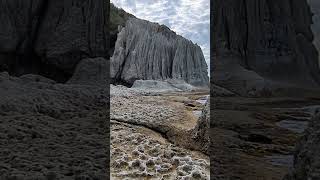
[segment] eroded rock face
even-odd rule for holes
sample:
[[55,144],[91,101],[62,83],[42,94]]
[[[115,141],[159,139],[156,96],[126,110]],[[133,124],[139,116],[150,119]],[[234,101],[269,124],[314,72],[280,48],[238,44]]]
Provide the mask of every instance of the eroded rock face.
[[[71,75],[74,68],[81,59],[88,57],[105,57],[108,49],[108,36],[107,32],[108,24],[109,2],[102,0],[31,0],[27,1],[19,0],[0,0],[0,70],[19,75],[29,73],[43,74],[49,76],[58,76],[55,74],[64,73],[67,75]],[[55,69],[51,74],[47,73]]]
[[[312,26],[312,30],[314,35],[314,43],[319,53],[320,47],[320,1],[316,0],[308,0],[309,5],[311,9],[313,15],[312,18],[313,22]],[[319,62],[319,67],[320,65],[320,60]]]
[[241,0],[237,1],[231,0],[216,0],[212,10],[213,14],[213,55],[214,57],[213,64],[215,76],[213,79],[216,84],[229,89],[236,90],[242,94],[246,94],[248,86],[251,89],[265,89],[275,82],[285,83],[307,87],[319,87],[320,79],[320,73],[318,63],[318,54],[312,43],[313,39],[313,35],[310,28],[311,20],[311,13],[307,1],[295,0],[291,1],[287,0],[282,1],[272,0]]
[[297,147],[297,150],[295,154],[294,165],[294,169],[291,174],[287,177],[284,179],[289,180],[309,180],[318,179],[320,176],[320,156],[319,152],[320,146],[320,114],[317,115],[317,116],[312,119],[309,125],[309,127],[306,131],[304,136],[301,140]]
[[194,44],[190,41],[178,35],[165,26],[134,18],[129,18],[125,26],[118,35],[114,53],[111,59],[111,77],[116,82],[123,82],[129,84],[133,84],[134,81],[139,79],[146,80],[155,79],[153,80],[176,79],[181,79],[193,85],[200,86],[207,86],[209,82],[206,63],[200,47]]

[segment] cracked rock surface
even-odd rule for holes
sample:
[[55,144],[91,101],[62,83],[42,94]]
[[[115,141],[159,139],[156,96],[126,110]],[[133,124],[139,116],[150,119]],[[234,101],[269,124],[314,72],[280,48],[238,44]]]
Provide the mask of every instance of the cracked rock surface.
[[108,172],[108,164],[106,163],[109,157],[107,144],[108,134],[108,121],[106,121],[108,116],[108,94],[107,88],[100,88],[95,86],[58,84],[52,80],[36,75],[26,75],[19,77],[13,77],[4,72],[0,74],[0,147],[0,179],[75,179],[79,178],[96,179],[103,179],[107,178]]
[[198,124],[198,118],[192,114],[192,110],[202,109],[203,105],[197,102],[194,98],[196,93],[182,94],[172,92],[167,94],[161,91],[150,94],[146,94],[140,89],[121,87],[123,86],[111,86],[111,144],[112,148],[111,155],[111,176],[115,179],[127,178],[134,179],[200,179],[209,179],[210,169],[209,158],[202,149],[197,146],[193,139],[192,135],[195,131],[200,132],[204,128],[208,130],[209,127],[203,127]]

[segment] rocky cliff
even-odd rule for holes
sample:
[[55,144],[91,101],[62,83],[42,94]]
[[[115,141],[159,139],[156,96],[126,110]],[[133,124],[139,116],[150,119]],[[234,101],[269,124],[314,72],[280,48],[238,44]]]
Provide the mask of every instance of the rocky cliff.
[[130,85],[136,80],[141,79],[145,80],[150,79],[162,80],[165,79],[181,79],[193,85],[200,86],[207,86],[209,81],[207,70],[207,66],[201,48],[197,45],[171,31],[168,27],[135,18],[129,18],[125,25],[121,30],[118,35],[114,53],[111,59],[111,77],[114,82],[121,82]]
[[107,55],[109,37],[107,33],[108,29],[109,1],[99,0],[31,0],[27,1],[17,0],[0,0],[0,71],[7,71],[11,74],[16,75],[20,75],[30,73],[40,74],[59,81],[65,81],[71,76],[74,69],[77,64],[81,59],[89,57],[106,57]]
[[127,20],[131,17],[136,17],[131,14],[128,13],[122,9],[115,6],[111,3],[110,6],[110,29],[109,27],[110,33],[110,49],[109,53],[110,57],[114,54],[113,53],[116,41],[117,41],[117,37],[119,30],[119,26],[124,27],[126,23]]
[[213,10],[213,54],[214,58],[213,63],[215,75],[213,81],[217,84],[232,90],[241,94],[246,94],[251,91],[258,90],[263,90],[275,82],[281,82],[281,84],[295,85],[313,88],[319,87],[320,81],[320,72],[318,64],[318,54],[312,43],[313,39],[313,35],[310,28],[312,22],[310,10],[306,0],[285,0],[281,1],[273,0],[216,0]]
[[[109,37],[108,32],[109,1],[103,0],[0,0],[0,121],[0,167],[0,179],[108,179],[109,172],[109,152],[108,148],[109,130],[109,63],[104,57],[108,58]],[[60,82],[68,82],[64,84]]]

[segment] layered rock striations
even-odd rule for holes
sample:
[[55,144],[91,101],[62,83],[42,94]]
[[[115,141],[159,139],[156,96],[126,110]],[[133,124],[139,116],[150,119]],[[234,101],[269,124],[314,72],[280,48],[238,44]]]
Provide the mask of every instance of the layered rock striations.
[[117,40],[117,36],[119,31],[119,26],[122,27],[124,27],[128,19],[131,18],[136,17],[133,15],[128,13],[122,9],[117,7],[111,3],[110,6],[110,26],[109,30],[110,40],[110,48],[109,53],[110,57],[113,55],[115,44]]
[[242,0],[238,1],[228,0],[216,0],[213,10],[213,54],[214,58],[213,63],[215,77],[212,79],[216,84],[232,90],[241,94],[245,94],[252,90],[257,90],[266,88],[275,82],[296,86],[302,86],[310,88],[319,87],[320,79],[320,72],[318,64],[318,54],[312,43],[313,39],[313,35],[310,26],[312,22],[310,9],[306,1],[295,0],[291,1],[287,0],[282,1],[272,0]]
[[135,80],[148,80],[152,79],[156,80],[175,79],[181,79],[186,81],[187,83],[198,86],[207,86],[209,81],[207,70],[207,65],[200,47],[194,44],[190,41],[178,35],[165,26],[134,18],[129,18],[125,25],[125,27],[119,32],[117,41],[115,45],[115,50],[113,55],[111,58],[111,77],[114,82],[121,82],[127,84],[132,85]]
[[65,1],[61,0],[32,0],[28,1],[16,0],[0,0],[0,70],[10,72],[10,74],[17,75],[32,73],[41,74],[60,81],[66,81],[73,71],[78,62],[83,58],[94,57],[106,57],[108,48],[108,28],[109,2],[102,0],[69,0]]

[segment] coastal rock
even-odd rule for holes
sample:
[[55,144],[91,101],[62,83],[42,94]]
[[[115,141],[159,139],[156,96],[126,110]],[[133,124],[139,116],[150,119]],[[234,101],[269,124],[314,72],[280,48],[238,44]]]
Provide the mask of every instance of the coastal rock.
[[19,78],[10,76],[5,72],[0,73],[0,145],[0,167],[0,179],[92,179],[108,179],[108,164],[109,152],[106,146],[109,133],[108,131],[109,121],[106,120],[109,114],[108,110],[108,90],[94,86],[70,85],[56,83],[53,81],[38,75],[25,75]]
[[182,91],[179,89],[174,87],[169,83],[165,81],[149,80],[136,80],[132,86],[131,88],[145,90],[145,91],[150,90],[169,92]]
[[[109,167],[108,161],[109,157],[108,143],[109,135],[109,83],[104,81],[109,79],[109,66],[104,58],[89,58],[94,57],[106,57],[109,43],[108,27],[109,7],[109,1],[97,0],[0,0],[0,129],[0,179],[108,179]],[[77,66],[76,72],[68,84],[60,84],[67,82]]]
[[207,154],[209,154],[210,148],[210,101],[207,101],[207,102],[198,121],[198,122],[197,126],[193,130],[193,139],[198,147],[196,149],[201,151]]
[[199,90],[201,89],[189,84],[182,80],[179,80],[169,79],[167,80],[162,81],[156,80],[136,80],[132,86],[132,88],[136,89],[140,89],[145,91],[149,91],[151,90],[159,92],[174,92],[185,91],[183,92]]
[[212,94],[213,97],[219,96],[222,97],[227,96],[225,97],[230,96],[228,97],[232,96],[235,96],[236,94],[224,88],[217,86],[213,84],[211,84]]
[[0,71],[7,71],[11,74],[16,75],[20,75],[28,73],[39,74],[61,81],[65,81],[72,74],[75,67],[80,60],[89,57],[105,57],[108,49],[108,36],[107,32],[108,24],[109,2],[102,0],[68,0],[64,1],[60,0],[50,0],[46,1],[38,0],[23,1],[19,0],[0,0],[0,7],[0,42]]
[[85,59],[80,62],[77,66],[73,75],[69,81],[66,83],[71,84],[94,85],[97,86],[105,86],[105,87],[109,85],[108,81],[109,73],[109,64],[107,60],[103,58],[91,58],[93,59],[88,58],[90,59]]
[[311,121],[309,125],[309,127],[306,131],[304,136],[299,143],[296,149],[297,149],[294,160],[294,169],[291,174],[284,179],[289,180],[309,180],[318,179],[320,176],[320,156],[319,152],[320,146],[320,114],[316,115]]
[[208,132],[209,124],[209,104],[208,102],[200,121],[193,113],[193,110],[203,108],[203,104],[196,99],[199,97],[205,98],[203,94],[199,95],[198,92],[181,92],[163,93],[168,87],[172,87],[170,83],[166,81],[144,80],[137,80],[131,88],[120,85],[115,86],[111,85],[110,113],[111,125],[111,177],[122,179],[143,179],[147,178],[160,179],[210,179],[210,166],[208,152],[207,154],[209,139]]
[[183,80],[192,85],[199,86],[208,86],[209,80],[207,70],[207,66],[201,48],[190,41],[178,35],[165,26],[134,18],[129,18],[124,28],[119,32],[117,41],[115,45],[115,50],[113,55],[111,58],[111,77],[114,82],[121,82],[127,84],[132,85],[135,80],[154,80],[177,79]]
[[215,76],[213,80],[215,84],[244,95],[251,91],[248,88],[265,91],[275,82],[280,82],[284,84],[313,88],[318,88],[320,83],[320,72],[318,64],[318,53],[312,43],[313,39],[313,35],[310,28],[311,20],[311,13],[307,1],[294,0],[292,1],[286,0],[282,1],[272,0],[249,0],[251,1],[216,0],[212,9],[213,15],[213,30],[212,34],[213,42],[213,69]]

